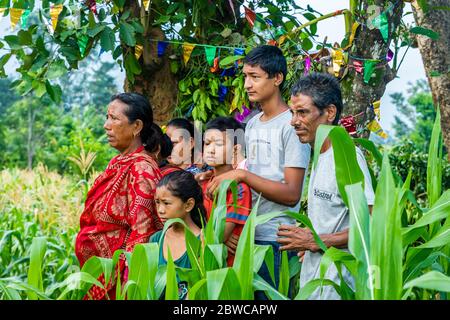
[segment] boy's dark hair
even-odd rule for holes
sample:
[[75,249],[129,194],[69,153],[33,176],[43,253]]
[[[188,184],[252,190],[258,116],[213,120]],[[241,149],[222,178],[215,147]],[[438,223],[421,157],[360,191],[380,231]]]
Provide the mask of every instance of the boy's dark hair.
[[140,133],[141,138],[146,150],[150,152],[154,152],[158,144],[158,139],[155,130],[153,120],[153,111],[148,99],[144,96],[138,93],[119,93],[111,97],[110,101],[118,100],[122,102],[129,107],[125,110],[125,115],[127,116],[129,123],[132,123],[139,119],[143,122],[143,127]]
[[169,173],[161,179],[157,185],[157,188],[165,186],[172,194],[174,196],[180,198],[184,202],[191,198],[193,198],[195,202],[195,205],[191,212],[191,217],[193,221],[198,227],[202,228],[202,220],[206,222],[206,210],[203,203],[203,194],[202,189],[198,183],[195,179],[193,174],[189,172],[183,170],[180,170]]
[[188,120],[184,118],[174,118],[176,119],[172,119],[167,125],[167,127],[171,126],[180,129],[184,129],[188,131],[192,138],[194,138],[194,131],[195,129],[193,124]]
[[310,97],[316,107],[320,110],[322,115],[323,110],[331,104],[335,105],[337,110],[336,112],[336,116],[332,124],[337,125],[339,121],[343,108],[342,96],[339,82],[335,77],[327,73],[318,73],[316,72],[302,77],[295,83],[291,90],[291,95],[295,96],[302,94]]
[[156,138],[151,142],[150,146],[148,143],[145,147],[149,152],[156,152],[160,147],[160,156],[162,159],[162,163],[158,164],[160,165],[165,164],[165,159],[169,157],[171,154],[173,147],[173,145],[170,139],[162,130],[157,124],[153,123],[152,128],[153,136]]
[[247,54],[243,60],[243,63],[252,66],[259,66],[263,70],[268,73],[269,78],[273,78],[276,74],[281,73],[283,76],[283,80],[280,86],[282,88],[287,76],[287,63],[285,58],[280,48],[275,46],[267,45],[263,45],[253,49]]
[[243,141],[238,142],[238,138],[236,134],[240,128],[243,132],[244,130],[244,126],[235,119],[232,117],[218,117],[216,118],[211,120],[206,124],[206,128],[205,131],[207,130],[214,129],[218,130],[222,132],[226,132],[228,130],[233,130],[234,134],[233,144],[235,145],[239,143],[240,144],[244,147],[243,145]]

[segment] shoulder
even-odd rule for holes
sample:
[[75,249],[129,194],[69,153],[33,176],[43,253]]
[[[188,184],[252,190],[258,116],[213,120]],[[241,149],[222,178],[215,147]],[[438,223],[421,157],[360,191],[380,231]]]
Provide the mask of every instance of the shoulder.
[[247,122],[246,126],[246,130],[252,128],[250,127],[254,126],[258,119],[262,116],[263,112],[260,112],[255,115]]
[[157,164],[152,157],[146,154],[142,153],[140,155],[135,158],[131,166],[132,170],[132,172],[140,176],[143,174],[153,176],[157,176],[159,177],[161,173]]
[[159,242],[160,238],[161,238],[162,230],[158,230],[160,231],[155,232],[150,238],[149,242],[151,243],[155,242]]

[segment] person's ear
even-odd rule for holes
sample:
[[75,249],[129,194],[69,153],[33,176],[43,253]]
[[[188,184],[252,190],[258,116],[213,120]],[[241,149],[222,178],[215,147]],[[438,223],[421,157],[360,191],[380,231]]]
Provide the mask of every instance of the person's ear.
[[281,73],[277,73],[274,78],[275,78],[275,86],[279,87],[282,83],[284,79],[284,75],[280,72]]
[[135,129],[134,127],[133,134],[135,137],[139,135],[141,132],[143,128],[143,124],[142,120],[138,119],[134,122]]
[[189,198],[184,204],[184,208],[186,212],[191,212],[195,206],[195,202],[194,198]]
[[327,122],[331,124],[333,123],[335,118],[336,118],[337,114],[337,107],[333,104],[331,104],[326,108],[327,112]]

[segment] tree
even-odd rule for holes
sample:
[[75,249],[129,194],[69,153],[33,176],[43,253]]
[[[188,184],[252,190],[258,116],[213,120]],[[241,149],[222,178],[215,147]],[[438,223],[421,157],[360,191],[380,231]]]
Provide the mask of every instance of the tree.
[[394,104],[399,112],[403,117],[395,116],[395,122],[393,126],[395,132],[395,136],[399,139],[409,139],[417,149],[423,153],[427,153],[428,151],[431,134],[436,115],[432,97],[428,84],[425,80],[419,80],[414,84],[410,84],[407,98],[401,93],[397,92],[390,95]]
[[[449,51],[450,45],[450,8],[448,0],[429,0],[425,1],[413,1],[413,11],[416,23],[423,28],[418,29],[417,42],[424,64],[425,69],[432,93],[434,105],[440,108],[441,116],[441,124],[444,142],[448,150],[450,150],[450,59]],[[450,160],[450,152],[448,155]]]
[[[333,73],[341,80],[347,115],[364,114],[357,120],[366,136],[365,126],[375,117],[369,106],[381,97],[388,82],[394,78],[399,65],[397,55],[401,47],[408,45],[409,30],[402,22],[403,2],[382,0],[350,0],[349,8],[326,14],[319,13],[309,6],[302,8],[294,0],[262,1],[248,1],[244,16],[240,15],[244,5],[239,1],[179,0],[135,1],[116,0],[110,1],[86,1],[81,5],[78,1],[48,0],[42,1],[42,8],[34,8],[34,1],[19,0],[12,7],[38,11],[40,22],[4,38],[10,52],[1,59],[3,66],[12,54],[20,61],[21,79],[15,83],[23,95],[34,89],[40,96],[46,93],[58,102],[63,91],[54,80],[63,76],[67,68],[78,68],[79,62],[84,59],[100,44],[103,51],[111,52],[113,57],[126,70],[125,90],[141,92],[149,97],[153,105],[156,122],[164,123],[174,115],[190,117],[204,122],[214,116],[231,114],[234,110],[242,111],[242,105],[249,106],[243,85],[243,77],[239,69],[239,61],[252,47],[266,43],[280,46],[288,58],[289,70],[284,96],[288,99],[290,85],[300,74],[314,70]],[[316,36],[318,22],[339,15],[344,15],[346,36],[340,44],[330,44]],[[205,49],[212,50],[218,64],[211,67],[205,60]],[[57,28],[49,33],[50,10],[58,20]],[[390,44],[394,44],[393,68],[386,63]],[[186,48],[188,43],[197,44],[189,56]],[[162,55],[161,40],[170,44]],[[0,0],[5,8],[11,5],[9,0]],[[55,11],[62,3],[61,11]]]

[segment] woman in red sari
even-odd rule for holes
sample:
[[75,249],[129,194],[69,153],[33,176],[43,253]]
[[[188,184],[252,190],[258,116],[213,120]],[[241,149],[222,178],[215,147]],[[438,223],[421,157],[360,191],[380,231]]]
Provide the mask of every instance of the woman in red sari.
[[[121,249],[131,252],[137,243],[147,243],[151,235],[158,230],[162,229],[163,225],[156,212],[154,200],[155,188],[161,177],[157,164],[151,155],[159,145],[154,127],[152,109],[148,101],[144,96],[134,93],[122,93],[112,97],[108,109],[104,127],[108,138],[109,144],[121,153],[112,159],[105,170],[95,181],[87,196],[84,210],[80,218],[80,231],[77,236],[75,246],[75,251],[81,267],[92,256],[111,258],[116,250]],[[94,299],[101,299],[106,298],[106,291],[94,285],[88,294]],[[107,285],[109,298],[115,299],[115,286],[113,282]],[[125,259],[121,259],[119,263],[121,273],[123,277],[125,266]],[[100,281],[105,282],[101,276]]]

